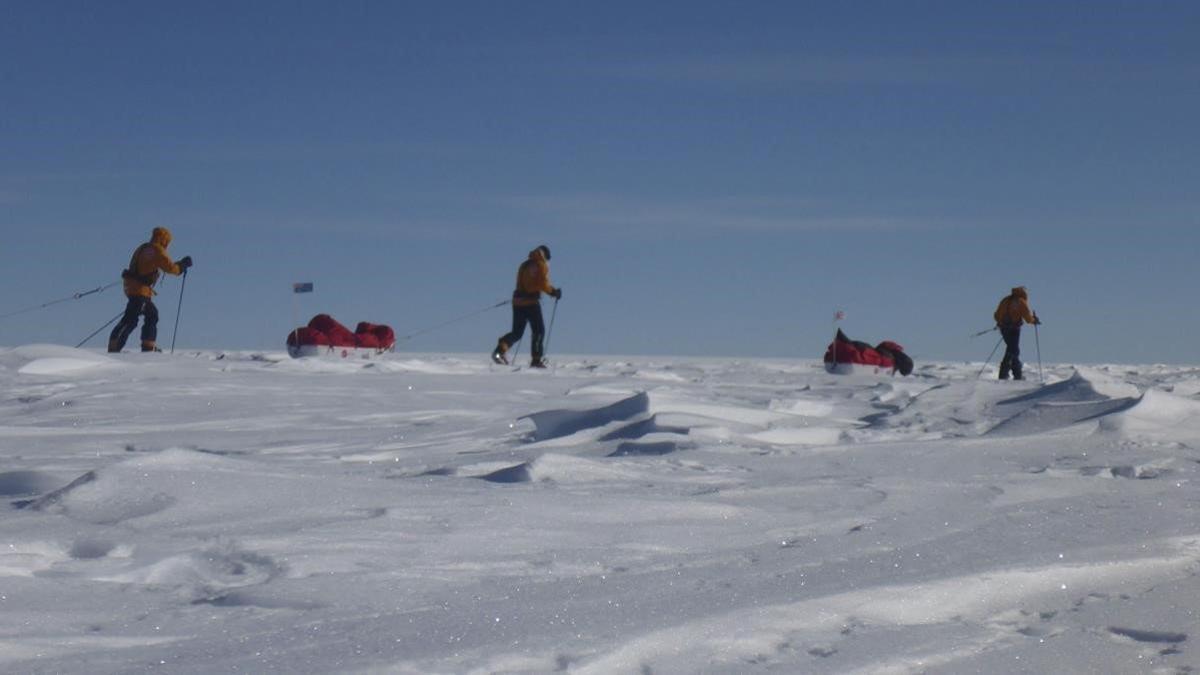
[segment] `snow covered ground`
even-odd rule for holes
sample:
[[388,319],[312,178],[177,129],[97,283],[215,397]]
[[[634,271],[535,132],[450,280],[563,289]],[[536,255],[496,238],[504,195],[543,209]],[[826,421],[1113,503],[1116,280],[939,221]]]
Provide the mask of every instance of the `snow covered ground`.
[[16,673],[215,672],[939,673],[1183,673],[1200,663],[1200,369],[1162,366],[1050,367],[1046,385],[975,379],[979,364],[921,364],[910,378],[826,375],[815,361],[658,358],[559,357],[551,371],[511,370],[477,357],[397,354],[375,362],[292,361],[281,353],[220,352],[105,355],[95,351],[35,345],[0,350],[0,671]]

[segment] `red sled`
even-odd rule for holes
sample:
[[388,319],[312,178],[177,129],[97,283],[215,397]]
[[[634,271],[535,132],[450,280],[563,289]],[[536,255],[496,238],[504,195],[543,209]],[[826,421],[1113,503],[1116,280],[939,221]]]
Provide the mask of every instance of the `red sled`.
[[877,374],[886,373],[908,375],[913,371],[913,361],[904,351],[903,347],[892,341],[884,341],[873,347],[868,343],[850,340],[839,328],[834,340],[828,347],[824,357],[824,364],[827,372],[839,374]]
[[370,359],[394,350],[396,341],[394,331],[387,325],[360,322],[354,333],[327,314],[320,314],[313,317],[307,326],[296,328],[287,335],[288,354],[294,358],[317,356],[331,358]]

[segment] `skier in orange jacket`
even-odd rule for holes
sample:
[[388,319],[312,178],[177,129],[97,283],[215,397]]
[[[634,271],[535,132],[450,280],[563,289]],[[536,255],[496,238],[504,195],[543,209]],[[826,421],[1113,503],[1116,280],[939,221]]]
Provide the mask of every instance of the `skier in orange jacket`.
[[995,320],[1007,348],[999,366],[999,379],[1005,380],[1009,378],[1010,369],[1014,380],[1023,380],[1022,369],[1023,365],[1019,358],[1020,349],[1019,344],[1022,323],[1037,324],[1041,323],[1036,314],[1029,309],[1027,290],[1022,286],[1012,288],[1011,294],[1001,300],[994,314]]
[[154,227],[149,241],[140,245],[133,253],[128,267],[122,271],[124,291],[128,301],[124,315],[111,333],[108,344],[108,352],[121,352],[129,336],[136,327],[140,316],[145,317],[141,333],[141,348],[143,352],[157,351],[156,340],[157,333],[158,311],[152,300],[154,293],[153,287],[159,279],[161,272],[179,276],[192,266],[191,256],[187,256],[174,263],[166,252],[172,240],[171,232],[166,227]]
[[562,290],[550,284],[549,271],[550,249],[545,245],[541,245],[530,252],[527,259],[520,266],[517,273],[516,286],[512,296],[512,330],[500,338],[492,354],[493,362],[500,364],[508,364],[506,354],[510,347],[522,338],[527,323],[532,327],[531,367],[540,368],[547,367],[543,360],[544,348],[545,326],[540,303],[541,294],[545,293],[556,299],[562,298]]

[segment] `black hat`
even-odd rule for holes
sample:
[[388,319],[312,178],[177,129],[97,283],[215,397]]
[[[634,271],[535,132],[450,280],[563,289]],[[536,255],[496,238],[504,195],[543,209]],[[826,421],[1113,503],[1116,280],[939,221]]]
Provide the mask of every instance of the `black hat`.
[[547,246],[543,244],[536,248],[542,251],[544,257],[548,262],[551,258],[551,254],[550,250]]

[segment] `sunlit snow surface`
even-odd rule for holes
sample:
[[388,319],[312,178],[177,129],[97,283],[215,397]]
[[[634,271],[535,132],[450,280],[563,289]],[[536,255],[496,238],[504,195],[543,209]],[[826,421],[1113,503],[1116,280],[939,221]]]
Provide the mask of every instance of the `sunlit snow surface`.
[[472,357],[401,354],[370,362],[292,361],[280,353],[218,352],[115,355],[37,344],[0,351],[0,671],[16,673],[216,672],[943,673],[1177,673],[1200,662],[1200,370],[1166,366],[1048,367],[1046,384],[975,379],[979,364],[921,364],[913,378],[826,375],[816,361],[559,357],[550,371],[515,370]]

